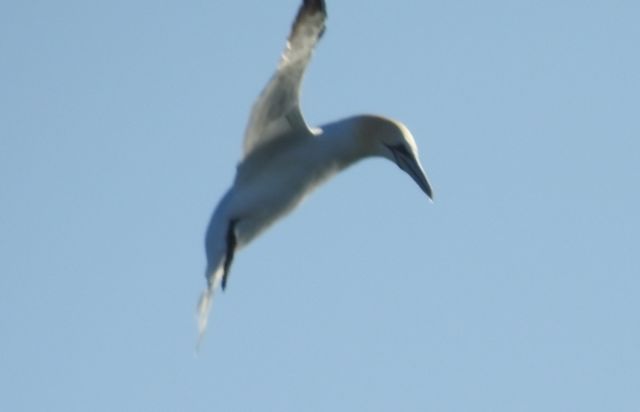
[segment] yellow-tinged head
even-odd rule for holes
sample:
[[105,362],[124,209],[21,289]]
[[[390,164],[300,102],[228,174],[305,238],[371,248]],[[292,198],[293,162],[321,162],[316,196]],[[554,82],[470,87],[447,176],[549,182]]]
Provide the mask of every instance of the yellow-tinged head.
[[361,150],[371,155],[384,157],[394,162],[413,179],[429,198],[433,200],[433,191],[419,160],[417,145],[411,133],[405,125],[399,122],[379,116],[365,115],[352,119],[356,125],[356,138]]

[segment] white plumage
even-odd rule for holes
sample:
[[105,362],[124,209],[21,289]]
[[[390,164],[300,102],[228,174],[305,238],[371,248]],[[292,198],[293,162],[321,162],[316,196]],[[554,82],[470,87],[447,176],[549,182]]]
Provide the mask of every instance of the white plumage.
[[247,244],[270,225],[290,211],[315,187],[336,173],[361,159],[377,156],[389,159],[410,175],[427,195],[432,198],[431,187],[419,161],[416,144],[410,132],[402,123],[379,116],[365,115],[351,117],[312,129],[308,127],[301,113],[299,102],[300,84],[314,48],[324,31],[326,16],[325,2],[321,0],[304,0],[298,12],[277,70],[253,106],[244,140],[244,157],[239,165],[233,185],[219,203],[211,219],[206,235],[207,268],[205,274],[208,282],[198,305],[198,325],[201,339],[205,330],[214,291],[220,286],[225,288],[234,252]]

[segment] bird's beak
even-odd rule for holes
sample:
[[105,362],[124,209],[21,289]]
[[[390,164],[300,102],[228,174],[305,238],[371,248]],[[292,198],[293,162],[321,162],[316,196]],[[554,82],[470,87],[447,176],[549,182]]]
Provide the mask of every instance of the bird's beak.
[[425,173],[417,158],[412,155],[394,151],[396,162],[400,168],[410,175],[413,179],[428,197],[433,201],[433,192],[431,186]]

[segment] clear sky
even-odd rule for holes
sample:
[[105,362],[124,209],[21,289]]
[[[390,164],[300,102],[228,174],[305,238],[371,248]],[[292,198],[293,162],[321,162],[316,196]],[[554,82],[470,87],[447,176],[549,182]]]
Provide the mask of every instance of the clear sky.
[[201,354],[194,356],[196,300],[204,284],[203,234],[211,211],[232,180],[250,106],[275,67],[299,1],[4,1],[0,8],[0,411],[606,411],[640,411],[640,53],[640,3],[631,0],[557,1],[328,1],[328,27],[304,82],[303,109],[312,125],[359,113],[378,113],[401,119],[412,130],[436,193],[434,205],[399,168],[383,160],[365,160],[319,189],[301,207],[237,255],[226,293],[217,297]]

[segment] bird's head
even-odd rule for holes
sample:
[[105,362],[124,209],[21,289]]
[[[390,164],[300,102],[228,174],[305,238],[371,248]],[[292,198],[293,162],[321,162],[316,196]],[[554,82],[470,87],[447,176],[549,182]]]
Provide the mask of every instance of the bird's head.
[[384,157],[395,163],[412,178],[430,199],[433,199],[433,191],[426,175],[419,161],[417,145],[412,135],[406,126],[399,122],[389,119],[377,116],[363,116],[360,120],[360,135],[364,141],[360,143],[366,146],[371,155]]

